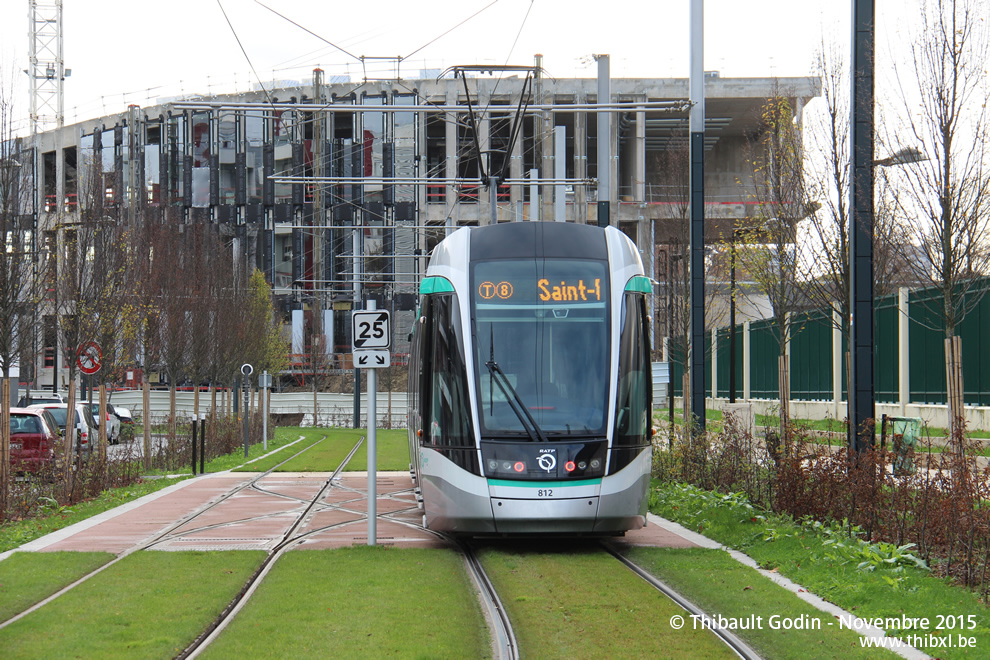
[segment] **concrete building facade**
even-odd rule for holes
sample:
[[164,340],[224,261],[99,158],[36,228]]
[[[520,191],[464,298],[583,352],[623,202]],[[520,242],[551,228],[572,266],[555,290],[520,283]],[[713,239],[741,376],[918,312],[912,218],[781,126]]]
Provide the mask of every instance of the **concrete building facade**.
[[[528,78],[524,75],[324,83],[316,72],[313,82],[234,95],[178,99],[81,122],[42,134],[39,141],[37,235],[51,230],[56,218],[72,217],[89,168],[100,167],[109,182],[105,193],[120,222],[170,210],[185,222],[214,224],[237,255],[266,273],[293,335],[293,353],[305,354],[316,315],[323,317],[328,344],[337,356],[349,352],[350,309],[370,295],[394,314],[395,352],[404,352],[419,279],[433,245],[458,226],[514,221],[598,222],[598,175],[597,80]],[[673,239],[679,183],[663,170],[664,154],[687,149],[687,79],[612,79],[610,104],[609,219],[639,244],[644,263],[659,281],[655,247]],[[747,216],[748,149],[764,100],[776,90],[791,99],[800,123],[802,107],[819,92],[817,79],[727,79],[706,73],[706,196],[707,240],[717,241]],[[64,382],[65,370],[55,368],[47,332],[41,332],[35,356],[37,388]],[[503,170],[507,177],[491,196],[480,175]]]

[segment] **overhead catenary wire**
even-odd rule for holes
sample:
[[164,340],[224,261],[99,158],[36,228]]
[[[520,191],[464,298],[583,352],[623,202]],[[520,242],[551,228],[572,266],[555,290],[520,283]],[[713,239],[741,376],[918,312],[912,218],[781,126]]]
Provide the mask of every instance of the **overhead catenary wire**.
[[223,6],[221,0],[216,1],[236,41],[256,78],[261,89],[271,105],[273,104],[271,96],[261,80],[243,44],[240,39]]

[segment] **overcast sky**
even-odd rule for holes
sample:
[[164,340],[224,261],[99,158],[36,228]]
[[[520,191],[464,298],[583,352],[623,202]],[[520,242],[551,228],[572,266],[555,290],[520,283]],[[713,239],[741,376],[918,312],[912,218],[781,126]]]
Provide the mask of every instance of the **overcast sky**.
[[[123,111],[128,104],[151,105],[158,98],[194,93],[206,94],[250,89],[259,78],[308,81],[317,65],[329,75],[350,75],[351,79],[395,76],[395,63],[370,58],[402,56],[401,77],[416,78],[421,70],[475,63],[532,65],[534,53],[544,54],[544,68],[554,77],[595,77],[594,53],[609,53],[613,77],[687,77],[688,71],[689,0],[639,0],[597,3],[554,0],[371,0],[351,2],[314,2],[310,0],[265,0],[264,4],[327,40],[321,40],[253,0],[172,0],[166,4],[127,0],[63,0],[64,60],[72,72],[65,85],[66,123]],[[823,38],[838,41],[847,53],[851,4],[834,0],[707,0],[705,8],[705,70],[719,70],[723,77],[803,76],[811,73],[813,53]],[[0,4],[0,56],[4,78],[19,92],[18,107],[26,117],[28,42],[28,0],[3,0]],[[896,34],[879,6],[878,51]],[[903,14],[906,2],[890,0],[891,13]]]

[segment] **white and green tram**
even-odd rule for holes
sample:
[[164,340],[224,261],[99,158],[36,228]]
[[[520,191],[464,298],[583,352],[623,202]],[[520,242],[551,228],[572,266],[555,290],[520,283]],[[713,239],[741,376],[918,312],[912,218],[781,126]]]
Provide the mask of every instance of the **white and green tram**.
[[647,302],[652,290],[635,244],[617,229],[569,223],[520,222],[457,230],[436,246],[420,288],[421,300],[410,353],[408,426],[411,468],[422,499],[427,527],[456,535],[549,534],[619,534],[645,525],[651,467],[651,370]]

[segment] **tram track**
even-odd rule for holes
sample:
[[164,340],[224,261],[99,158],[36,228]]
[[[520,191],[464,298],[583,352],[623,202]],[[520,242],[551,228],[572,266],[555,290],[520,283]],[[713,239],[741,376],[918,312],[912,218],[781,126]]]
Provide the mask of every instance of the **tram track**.
[[[150,540],[134,546],[122,552],[112,560],[77,579],[68,585],[7,620],[0,622],[0,630],[29,615],[113,566],[135,552],[151,549],[169,539],[173,539],[203,529],[212,529],[221,527],[225,524],[230,525],[233,521],[201,527],[196,530],[188,530],[179,536],[173,533],[197,518],[214,509],[237,494],[255,486],[260,480],[268,476],[278,468],[299,456],[328,437],[324,435],[320,440],[309,445],[294,453],[289,457],[248,481],[232,489],[214,501],[190,513],[158,533]],[[348,460],[362,443],[363,437],[348,456]],[[333,475],[338,474],[343,465]],[[250,519],[261,518],[257,516]]]
[[[507,658],[519,658],[520,650],[509,614],[502,604],[502,599],[478,557],[476,544],[484,541],[452,540],[463,554],[487,619],[491,627],[493,658],[501,660]],[[623,569],[633,572],[654,589],[662,594],[686,612],[689,618],[693,616],[699,621],[712,620],[710,614],[621,553],[610,540],[601,540],[597,544],[601,551],[608,554],[618,562]],[[761,660],[760,654],[747,643],[728,630],[705,626],[737,657],[746,660]],[[560,589],[565,590],[567,585],[559,585]],[[500,539],[496,542],[500,545],[505,542]],[[446,535],[438,533],[441,537],[450,538]]]
[[[635,573],[658,591],[666,596],[692,616],[698,618],[693,620],[711,620],[711,615],[624,555],[610,541],[604,540],[600,542],[604,550],[630,570]],[[736,655],[744,660],[760,660],[761,656],[744,641],[727,629],[716,627],[708,627],[711,631],[723,641]]]
[[[177,659],[196,658],[226,627],[247,602],[276,562],[293,544],[311,533],[297,535],[296,531],[304,524],[314,510],[364,441],[363,436],[350,451],[341,463],[324,483],[315,496],[309,499],[306,506],[258,568],[237,595],[209,626],[188,646],[176,656]],[[287,461],[285,461],[259,477],[263,477]],[[250,482],[256,483],[257,479]]]

